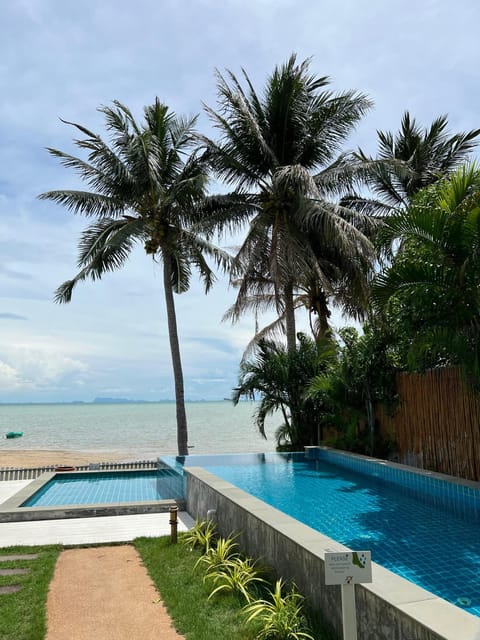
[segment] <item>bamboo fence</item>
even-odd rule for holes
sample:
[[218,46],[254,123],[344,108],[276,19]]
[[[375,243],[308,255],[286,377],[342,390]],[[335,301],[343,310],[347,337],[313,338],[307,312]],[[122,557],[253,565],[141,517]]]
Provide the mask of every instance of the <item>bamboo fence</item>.
[[476,481],[480,480],[480,396],[474,393],[462,379],[458,367],[433,370],[422,374],[399,373],[397,377],[397,390],[401,400],[391,416],[382,405],[376,407],[376,416],[383,436],[395,440],[398,451],[399,462]]

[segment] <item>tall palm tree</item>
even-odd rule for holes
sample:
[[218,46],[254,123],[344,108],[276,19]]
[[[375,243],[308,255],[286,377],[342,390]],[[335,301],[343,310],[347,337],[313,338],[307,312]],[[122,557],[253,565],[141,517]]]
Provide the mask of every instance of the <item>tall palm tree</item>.
[[115,100],[112,107],[102,107],[98,110],[105,116],[105,124],[111,138],[110,144],[83,126],[70,122],[84,137],[75,143],[88,154],[85,160],[56,149],[47,149],[65,167],[74,169],[88,185],[90,190],[59,190],[43,193],[38,197],[59,203],[75,214],[79,213],[96,220],[81,233],[79,244],[78,272],[74,278],[63,283],[56,291],[55,302],[70,302],[75,285],[86,279],[98,280],[107,272],[117,270],[125,264],[135,244],[140,243],[148,254],[163,264],[163,282],[175,387],[178,454],[188,455],[188,439],[183,376],[173,294],[188,291],[193,266],[197,268],[207,292],[215,277],[205,258],[206,254],[225,267],[228,256],[207,242],[198,232],[203,214],[197,205],[203,201],[207,179],[207,164],[194,152],[188,156],[195,143],[195,118],[185,119],[177,116],[156,98],[153,105],[144,108],[144,123],[138,123],[127,107]]
[[346,209],[333,200],[344,190],[352,188],[356,177],[343,156],[336,158],[344,141],[371,104],[364,95],[351,91],[335,94],[325,89],[329,78],[312,76],[309,71],[309,59],[298,64],[293,54],[283,66],[277,67],[267,81],[263,94],[258,96],[247,74],[243,71],[246,89],[230,71],[226,79],[218,72],[219,112],[207,107],[207,111],[220,133],[218,142],[205,138],[208,157],[219,177],[235,188],[237,197],[245,203],[242,219],[239,208],[235,208],[235,221],[249,221],[247,234],[233,262],[233,275],[240,283],[234,314],[240,314],[251,293],[268,290],[279,315],[284,318],[288,350],[293,354],[296,344],[295,297],[302,285],[313,277],[320,283],[327,298],[333,293],[325,258],[335,253],[339,263],[359,264],[370,263],[373,254],[372,245],[357,223],[362,216]]
[[375,194],[384,204],[395,208],[404,207],[410,203],[413,196],[423,188],[436,182],[440,179],[446,177],[464,162],[478,143],[479,129],[450,135],[448,131],[448,120],[446,116],[441,116],[435,119],[429,128],[422,128],[407,110],[402,117],[400,129],[397,133],[378,131],[378,155],[376,161],[360,150],[356,157],[369,167],[369,184]]

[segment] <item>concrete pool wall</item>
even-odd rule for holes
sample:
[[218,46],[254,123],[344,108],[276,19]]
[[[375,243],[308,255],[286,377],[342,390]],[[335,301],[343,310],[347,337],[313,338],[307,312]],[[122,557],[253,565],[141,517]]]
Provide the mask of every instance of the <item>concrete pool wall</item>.
[[[215,517],[221,534],[239,533],[239,544],[244,552],[269,564],[285,579],[294,581],[315,610],[322,611],[325,618],[341,637],[341,606],[340,587],[324,585],[324,555],[326,551],[345,550],[345,546],[305,525],[200,467],[185,467],[187,511],[194,517],[205,519],[208,510],[215,510]],[[480,640],[480,619],[463,611],[442,599],[372,562],[373,566],[373,583],[356,586],[358,640]]]

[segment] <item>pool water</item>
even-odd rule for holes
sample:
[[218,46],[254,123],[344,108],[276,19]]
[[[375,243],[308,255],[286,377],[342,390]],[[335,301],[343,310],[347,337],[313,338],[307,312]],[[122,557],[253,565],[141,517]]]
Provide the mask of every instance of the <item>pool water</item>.
[[25,502],[21,507],[41,507],[67,505],[102,504],[153,501],[172,497],[172,495],[161,495],[165,488],[161,483],[163,478],[157,471],[126,471],[121,472],[107,472],[69,473],[65,475],[57,475]]
[[480,616],[480,525],[424,499],[419,500],[411,489],[393,485],[377,478],[353,472],[339,466],[320,460],[307,460],[303,454],[284,455],[262,455],[255,464],[246,465],[210,460],[202,466],[211,472],[328,536],[353,549],[371,550],[373,560],[386,568],[475,615]]

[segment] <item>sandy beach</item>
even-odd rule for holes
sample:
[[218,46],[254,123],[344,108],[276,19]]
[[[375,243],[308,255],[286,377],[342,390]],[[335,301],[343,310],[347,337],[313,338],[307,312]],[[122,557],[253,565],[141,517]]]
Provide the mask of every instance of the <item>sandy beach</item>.
[[103,451],[99,452],[83,451],[43,450],[16,450],[12,451],[0,451],[0,468],[29,468],[53,465],[83,465],[96,462],[115,461],[134,461],[139,459],[138,455],[129,455],[124,452],[114,451]]

